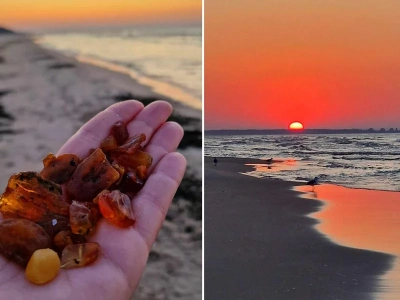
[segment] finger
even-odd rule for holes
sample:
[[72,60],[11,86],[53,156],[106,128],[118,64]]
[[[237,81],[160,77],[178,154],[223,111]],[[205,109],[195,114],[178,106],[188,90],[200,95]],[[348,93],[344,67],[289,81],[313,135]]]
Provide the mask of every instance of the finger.
[[167,122],[161,126],[153,136],[149,143],[145,149],[145,151],[151,155],[153,159],[152,166],[148,169],[151,173],[154,168],[165,155],[176,150],[179,144],[182,139],[184,132],[181,126],[174,122]]
[[186,161],[183,155],[176,152],[167,154],[163,157],[153,172],[149,177],[146,183],[135,199],[133,201],[133,208],[137,217],[136,222],[136,229],[146,242],[149,252],[152,246],[165,218],[167,211],[172,200],[183,177],[186,167]]
[[130,122],[127,126],[130,136],[143,133],[146,135],[146,141],[141,145],[145,146],[149,141],[152,137],[153,133],[164,123],[172,113],[172,106],[168,102],[164,101],[155,101],[146,106],[135,118],[132,122]]
[[82,158],[86,157],[91,148],[97,148],[100,144],[110,133],[110,129],[116,122],[121,121],[127,124],[137,115],[143,110],[143,104],[135,100],[129,100],[112,105],[105,110],[99,113],[79,129],[61,148],[56,155],[59,155],[65,153],[73,153]]

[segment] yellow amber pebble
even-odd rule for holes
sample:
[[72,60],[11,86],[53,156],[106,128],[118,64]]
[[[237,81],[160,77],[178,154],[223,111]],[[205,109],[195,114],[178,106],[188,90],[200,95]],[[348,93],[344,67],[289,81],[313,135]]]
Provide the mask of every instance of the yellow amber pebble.
[[40,249],[35,251],[30,259],[26,268],[26,278],[31,282],[35,284],[43,284],[48,282],[55,278],[59,272],[60,268],[60,260],[56,252],[52,250],[47,248],[48,249]]

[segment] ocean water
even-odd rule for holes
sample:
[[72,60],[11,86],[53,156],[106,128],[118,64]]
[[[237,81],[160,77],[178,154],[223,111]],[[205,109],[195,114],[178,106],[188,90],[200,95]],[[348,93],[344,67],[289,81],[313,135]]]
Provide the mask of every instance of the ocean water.
[[36,42],[43,46],[60,51],[68,55],[72,55],[93,63],[99,60],[119,66],[129,71],[130,75],[141,82],[151,86],[158,92],[197,108],[201,108],[202,90],[202,30],[201,25],[190,25],[186,26],[167,26],[129,27],[86,29],[77,29],[54,33],[37,34]]
[[303,181],[312,179],[316,176],[320,177],[321,183],[331,183],[347,187],[394,191],[400,191],[400,134],[353,134],[341,135],[337,134],[325,135],[283,135],[205,136],[205,143],[204,156],[252,158],[264,159],[273,158],[273,162],[255,166],[255,170],[246,174],[253,176],[277,178],[290,181]]

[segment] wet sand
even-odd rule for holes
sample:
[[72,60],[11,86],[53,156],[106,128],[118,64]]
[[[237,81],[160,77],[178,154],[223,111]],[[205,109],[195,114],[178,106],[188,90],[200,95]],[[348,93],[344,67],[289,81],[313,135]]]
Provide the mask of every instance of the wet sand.
[[400,193],[373,190],[353,189],[327,184],[323,184],[315,187],[314,192],[310,187],[302,186],[296,188],[296,190],[303,192],[303,197],[310,199],[323,200],[323,205],[320,211],[309,215],[321,222],[314,227],[319,231],[337,244],[348,246],[359,249],[367,249],[395,255],[396,257],[391,266],[390,270],[381,277],[376,299],[398,299],[400,294],[400,265],[399,261],[400,251]]
[[146,104],[159,99],[167,100],[174,106],[174,115],[170,118],[184,126],[185,136],[178,150],[187,158],[188,168],[183,182],[168,213],[166,222],[150,254],[148,264],[134,299],[169,299],[173,298],[192,299],[201,299],[201,263],[202,259],[201,194],[201,111],[188,107],[169,98],[158,94],[148,87],[140,84],[125,74],[83,63],[54,51],[44,49],[23,36],[12,35],[0,35],[0,164],[2,171],[0,178],[0,189],[4,190],[11,174],[25,170],[41,170],[43,158],[50,152],[55,153],[77,129],[93,116],[115,102],[130,99],[137,99]]
[[206,157],[205,164],[205,299],[212,299],[373,299],[380,287],[380,277],[393,266],[394,256],[374,251],[358,249],[336,244],[313,227],[319,222],[307,215],[319,211],[323,206],[323,202],[299,197],[300,193],[293,190],[294,183],[269,179],[261,179],[240,174],[254,169],[244,164],[257,164],[261,161],[244,159],[220,158],[216,168],[212,162],[212,158]]

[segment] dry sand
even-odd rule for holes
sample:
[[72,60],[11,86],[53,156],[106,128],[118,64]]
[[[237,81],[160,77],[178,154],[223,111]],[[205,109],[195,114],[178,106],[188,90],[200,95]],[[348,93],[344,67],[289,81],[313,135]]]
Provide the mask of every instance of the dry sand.
[[173,118],[185,127],[185,136],[179,150],[185,155],[188,161],[188,168],[183,182],[175,198],[165,223],[150,255],[148,265],[134,299],[201,299],[201,235],[201,112],[156,94],[149,88],[139,84],[126,75],[79,62],[73,58],[69,58],[53,51],[45,50],[24,37],[13,35],[0,35],[0,164],[2,168],[0,179],[0,187],[3,191],[11,174],[25,170],[41,170],[42,160],[49,152],[55,153],[79,127],[101,110],[118,101],[129,99],[139,99],[146,104],[158,99],[170,100],[174,108]]
[[205,299],[294,299],[299,300],[344,299],[373,299],[380,283],[379,278],[392,266],[394,256],[377,252],[357,249],[335,244],[327,237],[318,232],[314,227],[318,221],[306,215],[321,209],[322,201],[299,198],[300,194],[292,189],[295,183],[269,179],[261,179],[244,175],[239,173],[252,170],[251,166],[243,165],[260,163],[260,161],[247,159],[219,158],[218,166],[214,166],[212,158],[206,157],[205,162],[205,217],[204,221],[205,239]]

